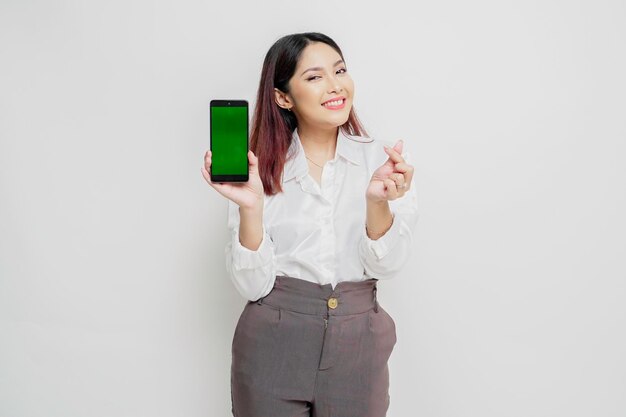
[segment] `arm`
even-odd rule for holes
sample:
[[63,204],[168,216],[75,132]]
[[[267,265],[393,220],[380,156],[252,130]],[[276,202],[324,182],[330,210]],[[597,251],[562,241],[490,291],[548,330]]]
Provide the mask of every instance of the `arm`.
[[[393,277],[403,268],[411,254],[413,235],[419,214],[415,187],[413,184],[403,197],[390,201],[367,202],[366,219],[366,225],[362,229],[359,244],[359,254],[367,276],[379,279],[389,279]],[[410,157],[407,153],[404,157],[406,162],[410,164]]]
[[275,256],[275,247],[263,223],[263,208],[255,209],[243,209],[231,201],[228,201],[228,225],[230,233],[230,240],[225,247],[226,263],[226,268],[234,285],[240,294],[248,300],[255,301],[269,293],[273,287],[276,267]]
[[376,240],[384,235],[392,225],[393,217],[388,201],[376,202],[367,201],[366,210],[366,232],[368,237],[373,240]]

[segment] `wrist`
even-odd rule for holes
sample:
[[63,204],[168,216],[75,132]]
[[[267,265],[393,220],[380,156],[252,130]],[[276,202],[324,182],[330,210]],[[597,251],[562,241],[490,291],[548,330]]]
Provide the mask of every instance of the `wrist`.
[[243,212],[248,212],[252,213],[262,211],[264,206],[264,200],[265,199],[261,198],[254,201],[253,202],[243,205],[245,204],[239,204],[239,209],[240,213]]
[[389,205],[388,200],[384,199],[376,200],[368,198],[366,198],[366,202],[368,206],[376,208],[383,208]]
[[239,210],[240,217],[252,218],[261,217],[262,219],[263,213],[263,205],[257,205],[253,206],[249,206],[244,207],[240,205]]
[[368,237],[372,240],[376,240],[385,235],[391,228],[393,224],[395,216],[394,216],[392,212],[390,222],[381,230],[372,230],[368,225],[366,222],[366,233]]
[[239,210],[240,217],[239,238],[241,245],[252,251],[257,251],[263,241],[263,206],[255,206],[251,207],[240,207]]
[[386,232],[390,229],[393,222],[393,213],[391,212],[389,204],[387,200],[377,201],[367,200],[366,217],[366,233],[369,238],[373,240],[376,240],[386,234]]

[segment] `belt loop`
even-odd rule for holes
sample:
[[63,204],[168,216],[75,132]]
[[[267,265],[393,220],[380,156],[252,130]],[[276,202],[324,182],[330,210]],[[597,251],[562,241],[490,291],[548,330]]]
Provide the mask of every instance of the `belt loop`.
[[378,313],[378,309],[377,292],[377,286],[375,285],[373,289],[374,295],[374,303],[375,303],[374,307],[374,311],[377,313]]
[[258,299],[256,303],[259,305],[261,305],[264,298],[265,297],[262,297]]

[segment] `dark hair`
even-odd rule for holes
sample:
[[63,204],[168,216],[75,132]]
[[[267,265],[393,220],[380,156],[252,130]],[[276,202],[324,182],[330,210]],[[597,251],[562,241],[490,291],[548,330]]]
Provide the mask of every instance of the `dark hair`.
[[[338,52],[342,59],[344,58],[339,46],[329,37],[321,33],[312,32],[287,35],[281,38],[274,43],[267,53],[264,60],[252,123],[250,145],[252,150],[259,160],[259,174],[263,184],[265,194],[270,196],[283,191],[281,185],[281,178],[294,129],[298,126],[295,114],[285,109],[280,108],[275,102],[275,96],[274,87],[285,93],[289,92],[288,83],[295,71],[300,56],[305,47],[314,42],[322,42],[330,46]],[[346,134],[369,137],[357,117],[353,106],[350,111],[348,120],[340,127]]]

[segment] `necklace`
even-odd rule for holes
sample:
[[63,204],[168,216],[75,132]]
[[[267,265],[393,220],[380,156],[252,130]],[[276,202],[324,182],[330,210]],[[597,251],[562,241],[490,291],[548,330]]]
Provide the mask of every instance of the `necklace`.
[[315,165],[321,168],[323,168],[323,166],[320,166],[320,165],[316,163],[307,156],[306,155],[305,153],[305,157]]

